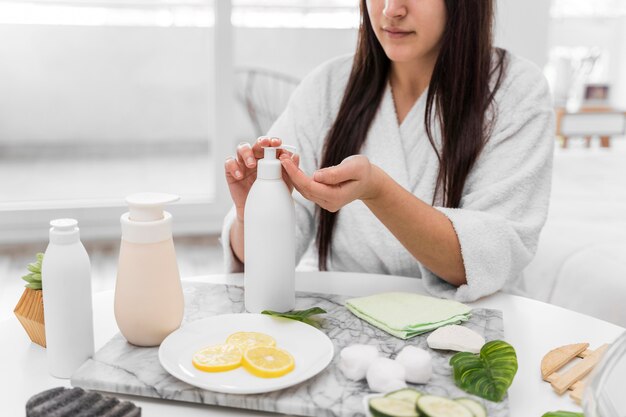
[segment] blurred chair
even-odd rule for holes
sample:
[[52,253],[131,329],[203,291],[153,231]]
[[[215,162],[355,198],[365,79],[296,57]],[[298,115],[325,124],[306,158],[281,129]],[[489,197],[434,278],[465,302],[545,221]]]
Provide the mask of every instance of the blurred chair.
[[236,81],[236,94],[238,101],[244,105],[257,136],[265,135],[271,126],[285,108],[291,95],[299,83],[299,79],[291,76],[270,70],[257,68],[240,68],[235,71]]

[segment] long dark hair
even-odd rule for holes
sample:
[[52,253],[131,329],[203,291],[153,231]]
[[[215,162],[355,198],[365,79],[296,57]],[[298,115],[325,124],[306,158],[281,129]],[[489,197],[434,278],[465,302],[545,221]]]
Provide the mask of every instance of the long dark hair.
[[[433,205],[437,195],[441,195],[444,207],[458,207],[467,177],[489,136],[493,121],[487,111],[502,80],[505,65],[506,51],[496,48],[496,60],[492,61],[493,47],[493,27],[494,7],[493,0],[445,0],[447,19],[438,56],[433,71],[428,89],[424,122],[427,135],[439,161],[439,172],[433,199]],[[359,153],[381,101],[387,82],[391,62],[376,37],[366,7],[366,0],[361,0],[361,22],[352,69],[337,116],[326,138],[322,156],[321,167],[337,165],[346,157]],[[320,270],[326,270],[337,214],[318,207],[319,223],[317,231],[317,244]],[[440,127],[442,140],[441,151],[435,144],[431,122],[433,115]]]

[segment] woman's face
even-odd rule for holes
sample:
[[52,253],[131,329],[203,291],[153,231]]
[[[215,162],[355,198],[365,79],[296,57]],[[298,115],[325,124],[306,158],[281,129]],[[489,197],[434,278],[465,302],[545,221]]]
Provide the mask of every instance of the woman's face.
[[391,61],[399,63],[415,61],[426,58],[438,53],[440,43],[446,24],[446,9],[444,0],[367,0],[367,6],[369,17],[375,33],[386,54]]

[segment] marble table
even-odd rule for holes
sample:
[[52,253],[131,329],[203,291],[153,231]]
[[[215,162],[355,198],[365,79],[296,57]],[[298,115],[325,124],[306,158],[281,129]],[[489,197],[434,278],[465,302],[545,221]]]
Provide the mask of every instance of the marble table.
[[[334,346],[334,359],[322,372],[308,380],[291,387],[266,393],[245,395],[218,393],[200,389],[183,382],[168,374],[159,363],[158,348],[142,348],[131,345],[119,334],[115,337],[86,362],[72,375],[71,384],[82,388],[117,394],[128,394],[147,397],[265,411],[282,414],[311,417],[364,417],[364,395],[372,394],[365,380],[351,381],[339,370],[339,354],[342,349],[355,343],[376,346],[382,356],[394,358],[406,345],[422,347],[430,353],[433,363],[433,374],[427,385],[413,385],[417,389],[426,393],[452,398],[468,397],[466,393],[455,385],[449,361],[454,352],[428,349],[426,340],[428,333],[406,340],[399,339],[360,319],[345,308],[346,296],[304,292],[297,292],[296,309],[302,310],[318,306],[328,312],[320,318],[320,330],[328,336]],[[182,284],[185,297],[185,318],[182,325],[213,316],[245,312],[243,288],[239,286],[193,282],[186,282]],[[471,318],[462,325],[483,335],[486,341],[503,339],[502,313],[498,310],[477,308],[472,310]],[[474,398],[484,404],[490,417],[505,417],[509,415],[508,398],[499,403]]]
[[[580,342],[589,342],[593,348],[616,339],[625,329],[597,319],[537,301],[511,295],[499,293],[470,304],[474,308],[488,308],[502,310],[504,319],[505,339],[515,347],[518,355],[519,371],[509,391],[509,404],[512,417],[541,416],[545,411],[560,410],[580,410],[567,396],[560,397],[554,393],[549,385],[541,380],[539,365],[544,354],[558,346]],[[32,395],[45,389],[61,385],[69,386],[69,381],[52,378],[46,371],[45,350],[31,343],[15,318],[0,322],[0,387],[0,402],[3,415],[23,415],[25,402]],[[300,291],[356,296],[367,295],[390,290],[424,292],[420,279],[369,274],[325,272],[303,272],[297,274],[296,288]],[[272,414],[237,409],[122,396],[133,401],[142,407],[146,416],[233,416],[268,415]],[[117,332],[113,314],[113,291],[108,291],[94,295],[94,321],[97,350],[111,339]],[[191,278],[187,281],[242,285],[242,274],[224,274]]]

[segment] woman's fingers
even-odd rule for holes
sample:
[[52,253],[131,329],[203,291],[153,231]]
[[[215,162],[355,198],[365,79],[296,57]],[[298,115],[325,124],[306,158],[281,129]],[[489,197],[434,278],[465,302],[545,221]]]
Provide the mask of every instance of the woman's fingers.
[[266,147],[270,145],[270,138],[268,137],[259,137],[252,147],[253,152],[256,159],[259,159],[263,157],[263,147]]
[[326,203],[328,199],[332,197],[333,190],[328,186],[314,181],[301,170],[292,159],[285,155],[280,157],[281,164],[289,176],[295,188],[307,199],[320,204]]
[[248,142],[241,142],[237,147],[237,158],[238,162],[243,163],[246,167],[250,168],[254,168],[256,165],[256,159],[253,152],[252,147]]
[[234,181],[238,181],[243,179],[243,168],[237,160],[232,157],[228,157],[225,162],[225,171],[228,182]]
[[362,161],[360,156],[356,155],[355,156],[349,157],[343,160],[339,165],[331,167],[324,168],[316,171],[313,176],[314,181],[330,185],[334,185],[342,183],[346,181],[358,179],[360,177]]
[[292,159],[298,155],[296,154],[295,154],[285,149],[279,149],[277,152],[277,158],[278,156],[279,160],[282,155],[286,155],[287,157]]
[[253,154],[256,159],[261,159],[264,155],[263,147],[274,147],[279,146],[283,143],[279,138],[259,137],[255,143],[252,147]]
[[[229,157],[225,162],[225,171],[228,179],[232,182],[240,180],[246,177],[250,171],[256,168],[258,159],[262,159],[264,153],[263,148],[272,146],[273,147],[280,146],[282,142],[279,138],[261,137],[252,145],[247,142],[242,142],[237,146],[236,155],[235,157]],[[287,151],[280,151],[284,153]]]
[[[285,170],[282,174],[283,180],[288,185],[290,192],[293,191],[294,186],[292,181],[289,175]],[[290,157],[296,167],[299,167],[299,164],[300,160],[299,155],[295,154],[291,155],[292,154],[285,154],[286,156],[284,158]]]

